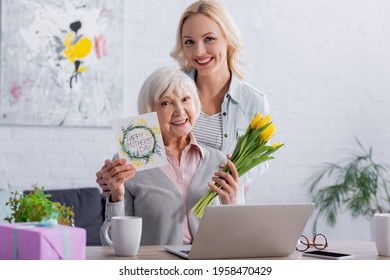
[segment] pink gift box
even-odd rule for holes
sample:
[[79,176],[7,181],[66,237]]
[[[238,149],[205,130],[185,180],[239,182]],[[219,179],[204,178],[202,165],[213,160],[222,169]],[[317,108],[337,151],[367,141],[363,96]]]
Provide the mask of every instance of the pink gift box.
[[36,223],[12,223],[10,224],[0,224],[0,260],[10,260],[14,259],[31,260],[42,260],[81,259],[85,259],[86,245],[86,229],[60,225],[49,227],[40,226]]

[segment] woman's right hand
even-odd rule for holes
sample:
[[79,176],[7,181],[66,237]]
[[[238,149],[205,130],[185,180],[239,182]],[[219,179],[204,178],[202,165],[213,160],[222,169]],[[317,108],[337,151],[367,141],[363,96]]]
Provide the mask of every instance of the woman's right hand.
[[105,196],[111,195],[111,202],[117,202],[123,200],[125,192],[124,183],[135,176],[136,170],[135,166],[127,163],[126,159],[118,159],[113,161],[109,160],[105,160],[105,165],[96,174],[96,181],[102,189]]

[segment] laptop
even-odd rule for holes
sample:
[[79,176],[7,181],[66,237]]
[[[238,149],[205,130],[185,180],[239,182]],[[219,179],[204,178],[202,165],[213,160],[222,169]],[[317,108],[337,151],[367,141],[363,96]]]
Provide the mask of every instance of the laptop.
[[314,207],[314,203],[303,203],[301,204],[274,204],[252,205],[230,205],[208,206],[205,211],[201,219],[198,230],[194,238],[192,245],[170,245],[165,247],[166,251],[188,259],[218,259],[241,258],[276,257],[283,257],[292,254],[299,238],[302,233],[309,218],[313,211]]

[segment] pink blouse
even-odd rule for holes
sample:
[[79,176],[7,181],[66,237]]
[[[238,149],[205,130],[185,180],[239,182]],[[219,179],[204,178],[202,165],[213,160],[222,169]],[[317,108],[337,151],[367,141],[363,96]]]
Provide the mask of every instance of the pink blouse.
[[182,199],[183,207],[186,211],[185,212],[183,227],[183,243],[191,243],[193,237],[191,232],[189,226],[187,215],[187,208],[186,201],[188,189],[194,176],[203,155],[203,151],[201,146],[199,145],[194,136],[190,132],[190,142],[188,146],[184,149],[181,155],[180,166],[174,156],[167,147],[165,147],[167,158],[169,164],[161,167],[160,168],[168,177],[175,185],[181,194]]

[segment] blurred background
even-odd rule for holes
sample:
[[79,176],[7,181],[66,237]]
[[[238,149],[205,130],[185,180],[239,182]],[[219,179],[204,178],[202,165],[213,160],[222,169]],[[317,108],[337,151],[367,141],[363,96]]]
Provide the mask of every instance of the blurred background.
[[[243,59],[247,82],[265,93],[269,100],[271,114],[278,129],[274,140],[286,143],[271,163],[269,170],[251,183],[247,195],[247,203],[294,203],[311,201],[306,181],[325,162],[337,163],[360,150],[354,138],[359,139],[364,147],[373,149],[373,157],[378,162],[390,164],[390,111],[390,2],[383,0],[321,0],[317,1],[301,0],[292,1],[284,0],[221,0],[236,21],[244,41]],[[95,185],[95,174],[106,158],[110,158],[115,153],[114,136],[111,128],[5,125],[0,127],[0,189],[25,189],[36,183],[47,188],[75,188]],[[137,115],[136,104],[138,92],[143,81],[155,68],[166,65],[175,65],[169,54],[174,45],[177,23],[182,12],[192,1],[124,0],[124,37],[123,69],[110,69],[116,71],[123,71],[123,117]],[[352,219],[349,213],[340,212],[335,227],[330,227],[323,221],[319,222],[317,230],[332,239],[371,239],[371,220],[364,218]],[[312,218],[305,229],[306,234],[311,236]]]

